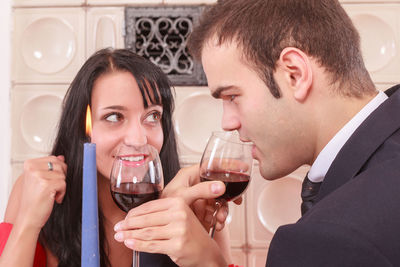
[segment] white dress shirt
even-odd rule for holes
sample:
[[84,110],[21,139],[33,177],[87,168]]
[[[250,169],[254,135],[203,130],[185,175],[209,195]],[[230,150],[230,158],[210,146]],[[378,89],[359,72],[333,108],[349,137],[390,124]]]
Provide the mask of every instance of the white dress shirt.
[[322,182],[327,172],[333,161],[339,152],[346,142],[355,131],[366,118],[381,104],[389,97],[383,92],[379,91],[378,95],[376,96],[355,115],[329,142],[322,150],[317,157],[310,169],[308,176],[309,180],[313,182]]

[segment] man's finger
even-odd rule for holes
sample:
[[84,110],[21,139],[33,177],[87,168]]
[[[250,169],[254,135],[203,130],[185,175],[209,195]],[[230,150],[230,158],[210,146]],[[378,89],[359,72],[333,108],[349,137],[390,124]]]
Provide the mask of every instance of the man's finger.
[[174,197],[179,197],[181,194],[181,190],[196,184],[200,182],[199,171],[199,164],[197,164],[189,167],[183,168],[182,168],[166,187],[164,189],[162,193],[161,198]]
[[225,186],[223,182],[219,181],[215,181],[211,182],[204,182],[200,183],[188,188],[184,189],[184,190],[181,195],[182,197],[185,201],[187,205],[191,205],[192,203],[198,199],[213,199],[218,197],[222,195],[225,191]]

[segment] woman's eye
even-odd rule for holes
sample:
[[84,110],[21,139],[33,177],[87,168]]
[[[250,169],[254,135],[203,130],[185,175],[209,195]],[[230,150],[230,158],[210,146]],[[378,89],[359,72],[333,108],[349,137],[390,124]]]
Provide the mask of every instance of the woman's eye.
[[108,114],[110,115],[105,116],[105,120],[109,121],[110,122],[116,122],[120,121],[122,117],[121,114],[113,113],[112,114]]
[[150,114],[145,118],[145,121],[150,122],[157,122],[161,120],[162,114],[159,112],[154,112]]
[[234,101],[236,97],[236,95],[233,95],[229,96],[229,98],[230,102]]

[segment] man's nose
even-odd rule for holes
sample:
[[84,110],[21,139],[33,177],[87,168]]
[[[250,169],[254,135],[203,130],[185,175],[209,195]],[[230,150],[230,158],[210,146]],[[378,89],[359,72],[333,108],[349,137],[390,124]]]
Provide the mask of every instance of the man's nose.
[[236,114],[224,108],[223,113],[221,125],[222,125],[223,130],[228,131],[238,130],[240,127],[240,122]]

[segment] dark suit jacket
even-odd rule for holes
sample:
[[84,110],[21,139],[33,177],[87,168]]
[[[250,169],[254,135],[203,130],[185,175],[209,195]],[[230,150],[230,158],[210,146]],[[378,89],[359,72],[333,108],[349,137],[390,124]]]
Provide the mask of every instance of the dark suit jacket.
[[317,202],[297,223],[280,227],[275,234],[271,242],[267,259],[267,266],[361,266],[365,267],[400,266],[400,89],[400,84],[385,92],[391,96],[373,112],[359,127],[341,149],[328,171],[317,198]]

